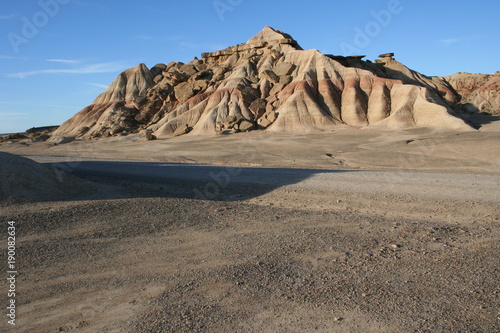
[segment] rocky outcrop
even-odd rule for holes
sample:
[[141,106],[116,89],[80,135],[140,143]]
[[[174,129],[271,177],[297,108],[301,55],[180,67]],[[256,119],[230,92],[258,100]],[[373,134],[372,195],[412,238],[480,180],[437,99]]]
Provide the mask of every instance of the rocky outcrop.
[[364,56],[345,57],[323,54],[316,50],[303,50],[289,34],[267,27],[245,43],[216,52],[202,53],[202,60],[196,58],[187,64],[176,62],[155,65],[151,70],[142,64],[119,75],[113,84],[91,104],[61,126],[54,135],[88,138],[148,131],[158,138],[187,134],[191,135],[258,130],[297,132],[306,132],[326,129],[338,125],[361,127],[371,126],[391,128],[404,128],[422,126],[468,130],[472,129],[454,114],[452,107],[459,99],[458,94],[445,79],[428,77],[411,70],[395,60],[393,53],[384,54],[374,63],[362,60]]
[[460,72],[446,77],[445,78],[461,96],[461,100],[459,105],[464,111],[471,112],[485,112],[500,116],[500,71],[497,71],[494,75],[482,74],[473,74]]
[[385,71],[388,77],[400,80],[404,83],[410,85],[414,85],[428,88],[430,92],[438,93],[439,97],[452,106],[460,101],[460,97],[452,86],[444,79],[440,77],[429,77],[427,76],[412,70],[405,66],[401,63],[394,59],[394,53],[379,54],[379,59],[375,60],[375,63],[383,65]]
[[0,135],[0,143],[7,142],[19,142],[23,143],[32,142],[43,142],[51,138],[51,136],[55,130],[57,130],[58,126],[47,126],[43,127],[34,127],[29,129],[22,133],[8,134],[4,135]]

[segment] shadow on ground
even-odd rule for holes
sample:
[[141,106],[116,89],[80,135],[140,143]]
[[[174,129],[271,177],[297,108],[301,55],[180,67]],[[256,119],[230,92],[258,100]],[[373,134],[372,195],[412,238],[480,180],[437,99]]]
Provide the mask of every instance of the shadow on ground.
[[80,162],[48,163],[44,165],[64,173],[74,175],[89,181],[100,184],[107,185],[107,189],[86,195],[84,199],[115,199],[124,198],[167,197],[222,201],[238,201],[260,196],[281,187],[298,183],[319,173],[346,172],[352,172],[343,170],[289,169],[228,166],[197,165],[173,163],[151,162],[85,161]]

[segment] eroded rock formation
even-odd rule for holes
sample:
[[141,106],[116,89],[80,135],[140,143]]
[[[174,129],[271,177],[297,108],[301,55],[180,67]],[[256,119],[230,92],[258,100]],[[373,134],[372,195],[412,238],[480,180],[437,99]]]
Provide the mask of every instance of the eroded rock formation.
[[319,130],[342,124],[358,127],[372,126],[398,129],[419,126],[471,130],[470,126],[457,116],[451,107],[460,99],[454,88],[443,78],[428,77],[411,70],[395,60],[392,53],[383,55],[374,63],[362,60],[364,56],[344,57],[323,54],[316,50],[303,50],[291,36],[266,26],[262,31],[245,43],[216,52],[202,54],[202,59],[196,59],[186,64],[177,62],[157,65],[150,69],[141,64],[124,72],[91,104],[62,125],[53,135],[91,138],[145,131],[159,138],[177,135],[213,134],[228,131],[234,132],[260,129],[277,132],[305,132]]
[[473,112],[487,112],[496,115],[500,115],[500,71],[497,71],[494,75],[482,74],[458,73],[445,77],[445,78],[462,97],[459,105],[466,111]]

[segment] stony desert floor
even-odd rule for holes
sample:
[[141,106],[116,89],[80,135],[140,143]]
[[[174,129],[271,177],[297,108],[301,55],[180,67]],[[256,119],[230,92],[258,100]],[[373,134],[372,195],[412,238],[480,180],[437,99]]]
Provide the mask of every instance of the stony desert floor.
[[500,324],[499,302],[500,134],[498,123],[490,123],[477,132],[460,132],[419,129],[394,132],[342,128],[333,132],[296,135],[253,133],[207,137],[189,136],[149,142],[133,136],[59,145],[40,143],[30,145],[2,144],[0,150],[25,156],[88,182],[65,200],[32,202],[6,201],[0,204],[0,221],[17,221],[20,271],[18,286],[18,322],[14,330],[1,320],[1,331],[30,332],[496,332]]

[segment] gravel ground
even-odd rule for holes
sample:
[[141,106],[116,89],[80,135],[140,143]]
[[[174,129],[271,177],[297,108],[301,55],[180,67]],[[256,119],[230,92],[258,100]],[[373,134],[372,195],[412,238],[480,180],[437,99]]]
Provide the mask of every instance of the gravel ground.
[[[0,324],[2,332],[368,332],[497,332],[499,325],[499,229],[498,176],[488,175],[491,187],[481,195],[484,178],[473,175],[459,175],[460,182],[453,183],[453,177],[440,177],[440,184],[420,186],[415,172],[411,186],[400,190],[375,182],[359,186],[359,182],[328,186],[328,173],[286,184],[235,183],[224,188],[214,200],[194,200],[193,189],[199,184],[185,179],[163,183],[145,181],[139,177],[101,179],[103,189],[83,198],[33,203],[11,202],[0,205],[0,221],[17,221],[19,266],[18,289],[18,322],[15,329],[7,327],[5,317]],[[0,261],[5,262],[5,251],[1,252]],[[6,228],[2,228],[2,239],[6,238]],[[469,196],[456,195],[458,189]],[[100,177],[86,175],[96,182]]]

